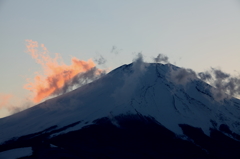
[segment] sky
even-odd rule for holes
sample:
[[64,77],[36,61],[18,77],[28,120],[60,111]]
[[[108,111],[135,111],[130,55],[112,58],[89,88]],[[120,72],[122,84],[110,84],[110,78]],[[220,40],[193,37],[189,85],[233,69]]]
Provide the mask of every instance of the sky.
[[[61,68],[60,71],[66,69],[71,72],[73,77],[81,71],[76,72],[74,61],[86,65],[88,69],[82,71],[88,71],[96,66],[97,70],[91,75],[99,75],[104,70],[108,72],[115,68],[125,64],[131,63],[137,54],[141,52],[145,61],[149,62],[160,53],[168,56],[171,63],[183,68],[190,68],[198,72],[206,70],[213,67],[220,69],[231,74],[239,74],[240,70],[240,1],[238,0],[186,0],[182,1],[176,0],[130,0],[126,1],[106,0],[91,0],[87,1],[77,0],[66,1],[60,0],[43,0],[39,1],[35,0],[0,0],[0,72],[1,76],[0,89],[0,118],[11,114],[15,112],[44,101],[46,96],[34,101],[34,94],[38,93],[35,88],[40,87],[37,82],[44,80],[44,77],[53,77],[56,69]],[[56,96],[58,91],[54,90],[48,90],[53,92]],[[34,80],[38,76],[39,81]],[[56,59],[60,61],[56,63]]]

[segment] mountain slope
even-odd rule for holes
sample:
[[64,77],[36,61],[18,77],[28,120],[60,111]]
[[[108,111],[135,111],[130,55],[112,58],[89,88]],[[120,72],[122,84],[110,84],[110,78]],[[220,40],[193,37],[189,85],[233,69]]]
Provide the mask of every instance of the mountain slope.
[[[190,158],[196,154],[205,157],[218,156],[228,157],[231,153],[233,158],[238,154],[234,147],[239,147],[240,121],[240,101],[234,98],[226,100],[220,103],[214,100],[210,90],[212,87],[198,79],[193,79],[185,85],[181,85],[177,84],[169,77],[169,73],[180,68],[169,64],[156,64],[138,63],[137,62],[119,67],[100,79],[61,96],[51,99],[24,111],[2,119],[0,119],[0,151],[3,151],[14,148],[28,146],[36,147],[40,141],[53,142],[57,145],[67,148],[65,155],[79,158],[77,152],[69,153],[74,150],[74,145],[83,151],[83,158],[89,156],[90,148],[97,154],[99,145],[104,148],[103,152],[109,152],[112,147],[116,149],[112,154],[124,152],[125,156],[139,154],[141,149],[145,149],[147,157],[152,153],[157,153],[161,148],[163,153],[152,155],[155,157],[160,155],[167,156],[173,152],[179,155],[184,155],[188,154]],[[130,143],[134,148],[134,152],[121,148]],[[113,146],[104,145],[100,138],[107,140],[113,139],[114,142],[109,141],[105,142]],[[163,145],[153,146],[160,142],[164,140]],[[230,143],[228,148],[223,145],[224,142]],[[128,139],[121,142],[117,137]],[[186,152],[191,147],[192,153]],[[59,149],[55,148],[57,152],[54,154],[59,154]],[[226,149],[225,156],[221,152]],[[96,140],[90,145],[91,139]],[[109,131],[115,135],[109,136]],[[145,146],[150,144],[151,149]],[[99,132],[99,136],[93,135]],[[78,133],[82,137],[76,137]],[[89,149],[83,147],[88,145]],[[141,148],[136,145],[143,145]],[[79,141],[74,144],[74,140]],[[36,152],[40,151],[38,147]],[[73,140],[70,136],[74,136]]]

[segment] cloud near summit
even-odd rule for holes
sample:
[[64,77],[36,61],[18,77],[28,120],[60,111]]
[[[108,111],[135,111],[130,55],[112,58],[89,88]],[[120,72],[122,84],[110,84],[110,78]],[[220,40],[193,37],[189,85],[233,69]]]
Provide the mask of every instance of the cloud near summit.
[[[191,69],[181,68],[177,68],[179,69],[171,69],[170,73],[170,77],[171,81],[177,84],[185,85],[186,84],[192,80],[200,79],[207,83],[208,83],[214,87],[211,90],[213,96],[216,101],[223,101],[223,100],[234,96],[236,97],[240,95],[240,77],[238,76],[233,76],[227,73],[226,73],[219,69],[213,68],[209,69],[206,71],[198,73]],[[155,58],[153,58],[154,63],[155,62],[159,62],[168,63],[168,57],[164,55],[160,54]]]
[[27,79],[28,83],[23,87],[26,89],[31,91],[34,95],[32,100],[37,103],[53,95],[58,95],[72,89],[74,85],[82,84],[87,81],[91,81],[104,73],[104,71],[96,68],[96,65],[91,58],[87,61],[79,60],[78,58],[74,57],[71,58],[71,65],[64,64],[63,60],[59,54],[55,54],[54,58],[50,57],[49,52],[43,43],[39,45],[37,41],[30,40],[26,40],[27,44],[26,43],[27,52],[36,62],[42,66],[42,71],[36,73],[34,79]]

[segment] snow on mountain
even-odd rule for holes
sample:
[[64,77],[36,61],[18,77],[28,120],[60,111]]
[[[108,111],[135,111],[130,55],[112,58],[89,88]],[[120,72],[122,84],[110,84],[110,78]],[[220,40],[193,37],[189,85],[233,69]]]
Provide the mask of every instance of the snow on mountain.
[[21,148],[9,150],[4,152],[0,152],[0,158],[3,159],[14,159],[22,157],[31,156],[32,154],[32,148],[30,147],[24,147],[26,148]]
[[211,86],[198,79],[190,79],[190,81],[183,85],[175,83],[168,75],[173,70],[182,69],[170,64],[148,63],[138,63],[136,62],[131,64],[122,66],[112,71],[98,80],[81,87],[73,91],[46,101],[26,110],[1,119],[0,120],[0,145],[9,140],[13,140],[25,135],[33,134],[38,135],[55,130],[60,130],[52,133],[51,137],[61,134],[80,129],[85,126],[92,124],[94,120],[106,117],[111,120],[112,123],[117,126],[118,122],[114,117],[124,114],[142,115],[153,118],[165,127],[180,136],[184,135],[183,131],[179,124],[186,124],[195,127],[201,128],[206,135],[210,136],[210,128],[218,129],[221,124],[227,125],[231,131],[240,135],[240,100],[233,98],[219,102],[214,99],[211,93]]

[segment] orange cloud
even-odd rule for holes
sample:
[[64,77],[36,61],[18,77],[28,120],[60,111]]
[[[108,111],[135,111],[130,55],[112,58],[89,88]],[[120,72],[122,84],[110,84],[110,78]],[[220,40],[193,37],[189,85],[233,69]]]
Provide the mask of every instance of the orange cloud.
[[0,93],[0,108],[7,107],[7,105],[8,105],[10,100],[12,97],[12,95],[8,94],[4,94]]
[[[68,82],[77,75],[83,73],[87,72],[95,67],[95,64],[91,59],[87,61],[80,60],[75,57],[72,57],[71,61],[71,65],[66,65],[59,54],[55,54],[55,58],[51,58],[47,49],[44,45],[44,44],[39,45],[38,42],[30,40],[26,40],[27,43],[26,48],[27,46],[27,51],[32,57],[36,62],[42,66],[43,72],[41,73],[37,72],[36,75],[32,81],[28,80],[28,82],[24,87],[24,88],[33,92],[34,94],[33,101],[35,102],[39,102],[44,99],[54,94],[58,90],[62,88]],[[98,69],[98,73],[102,72]]]

